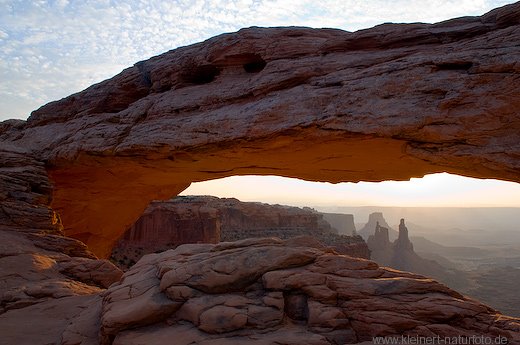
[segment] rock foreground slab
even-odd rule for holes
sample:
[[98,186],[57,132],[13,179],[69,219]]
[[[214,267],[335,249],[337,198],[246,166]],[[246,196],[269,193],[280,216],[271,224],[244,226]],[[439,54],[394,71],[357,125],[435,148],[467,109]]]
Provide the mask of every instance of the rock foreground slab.
[[178,345],[189,344],[309,344],[351,344],[370,340],[378,336],[470,337],[477,336],[508,338],[509,344],[520,344],[520,320],[504,316],[476,301],[467,298],[437,282],[422,276],[381,267],[371,261],[342,255],[319,248],[306,246],[304,241],[291,239],[284,241],[274,238],[263,238],[213,244],[187,244],[159,254],[146,255],[123,276],[122,280],[102,294],[100,344],[161,344],[173,342]]
[[107,257],[115,241],[140,215],[150,201],[168,199],[182,191],[192,182],[243,174],[276,175],[328,182],[402,180],[437,172],[447,172],[483,178],[496,178],[520,182],[520,38],[520,2],[491,11],[480,17],[465,17],[434,24],[386,24],[352,33],[334,29],[286,28],[250,28],[218,36],[201,43],[176,49],[132,66],[116,76],[56,102],[49,103],[33,113],[27,122],[0,128],[0,139],[13,142],[31,151],[45,162],[54,186],[53,208],[61,214],[66,234],[82,241],[98,256]]

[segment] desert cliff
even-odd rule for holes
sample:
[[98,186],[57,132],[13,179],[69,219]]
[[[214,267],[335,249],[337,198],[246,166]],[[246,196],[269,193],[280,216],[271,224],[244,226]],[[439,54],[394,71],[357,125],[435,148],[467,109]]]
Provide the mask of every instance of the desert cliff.
[[324,219],[325,215],[309,208],[302,208],[253,202],[242,202],[233,198],[220,198],[208,196],[187,196],[165,201],[152,202],[135,224],[130,227],[118,241],[111,254],[111,260],[123,268],[127,268],[140,259],[142,255],[175,248],[181,244],[200,243],[216,243],[220,241],[233,241],[250,238],[273,237],[284,239],[302,236],[314,237],[320,242],[341,254],[368,259],[370,255],[367,245],[360,236],[352,236],[338,235],[336,230]]
[[354,217],[352,214],[336,213],[323,213],[325,219],[333,228],[337,229],[339,234],[348,236],[353,235],[358,235],[354,221]]

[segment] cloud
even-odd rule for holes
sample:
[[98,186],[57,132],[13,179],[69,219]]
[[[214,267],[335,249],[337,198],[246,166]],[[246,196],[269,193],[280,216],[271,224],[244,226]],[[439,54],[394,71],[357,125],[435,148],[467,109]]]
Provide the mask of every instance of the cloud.
[[336,27],[351,31],[372,26],[384,22],[433,22],[464,15],[478,15],[509,1],[466,0],[396,1],[378,0],[361,2],[352,0],[323,0],[319,2],[308,0],[235,0],[225,1],[215,0],[137,1],[127,2],[119,0],[51,1],[30,1],[0,0],[3,10],[0,15],[0,120],[10,117],[26,118],[30,107],[64,97],[87,87],[91,84],[110,77],[136,62],[177,47],[194,43],[224,32],[229,32],[253,25],[266,26],[300,25],[315,27]]

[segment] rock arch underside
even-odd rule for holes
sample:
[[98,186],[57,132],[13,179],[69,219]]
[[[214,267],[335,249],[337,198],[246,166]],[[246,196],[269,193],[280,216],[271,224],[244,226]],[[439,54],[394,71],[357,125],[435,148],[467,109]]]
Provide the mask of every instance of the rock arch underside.
[[[352,33],[334,29],[286,28],[249,28],[170,51],[132,66],[116,76],[34,111],[26,122],[11,120],[0,124],[4,194],[2,199],[4,227],[33,227],[58,237],[62,225],[64,234],[83,242],[99,257],[106,257],[119,236],[137,219],[151,200],[171,198],[195,182],[235,175],[276,175],[327,182],[403,180],[439,171],[481,178],[492,178],[520,182],[520,2],[497,9],[479,17],[465,17],[434,24],[386,24]],[[194,291],[172,288],[179,283],[174,261],[153,257],[139,267],[148,275],[158,267],[162,274],[161,289],[170,287],[169,296],[176,296],[171,304],[151,307],[145,312],[163,314],[177,310],[179,299],[189,298]],[[287,244],[286,253],[273,267],[286,267],[298,262],[311,274],[328,273],[309,263],[333,260],[311,249],[298,254]],[[220,306],[206,319],[209,324],[218,313],[230,313],[240,324],[244,319],[232,309],[247,305],[261,314],[264,307],[275,308],[280,298],[302,301],[308,297],[272,295],[266,305],[249,305],[247,300],[237,300],[235,306]],[[124,324],[123,315],[110,314],[110,303],[119,303],[114,295],[103,314],[115,323],[104,323],[103,343],[111,343]],[[99,262],[80,242],[61,237],[60,251]],[[493,325],[518,340],[520,329],[518,320]],[[363,262],[364,277],[395,275]],[[292,285],[286,276],[273,276],[263,278],[266,285]],[[227,288],[199,284],[198,293],[220,293]],[[431,289],[452,299],[461,297],[436,285]],[[258,242],[255,247],[269,246],[275,252],[283,244]],[[474,315],[493,313],[476,307]],[[406,291],[407,282],[392,289]],[[134,319],[127,328],[140,326]],[[201,249],[209,258],[213,251]],[[121,285],[131,284],[131,275]],[[220,246],[214,252],[230,249]],[[423,287],[409,285],[418,291]]]

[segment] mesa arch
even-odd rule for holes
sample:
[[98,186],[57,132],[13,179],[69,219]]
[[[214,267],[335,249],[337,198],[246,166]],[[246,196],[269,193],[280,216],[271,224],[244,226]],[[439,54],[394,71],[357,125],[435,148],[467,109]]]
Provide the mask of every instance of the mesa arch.
[[118,75],[59,101],[48,104],[34,112],[26,123],[13,126],[2,134],[2,138],[24,146],[45,162],[54,187],[52,207],[61,215],[66,234],[84,241],[99,256],[106,257],[115,241],[139,216],[150,200],[169,198],[184,190],[191,182],[243,174],[267,174],[330,182],[399,180],[437,172],[446,172],[481,178],[494,178],[520,182],[520,2],[490,12],[480,17],[466,17],[435,24],[386,24],[353,33],[333,29],[285,28],[250,28],[177,49],[134,65]]

